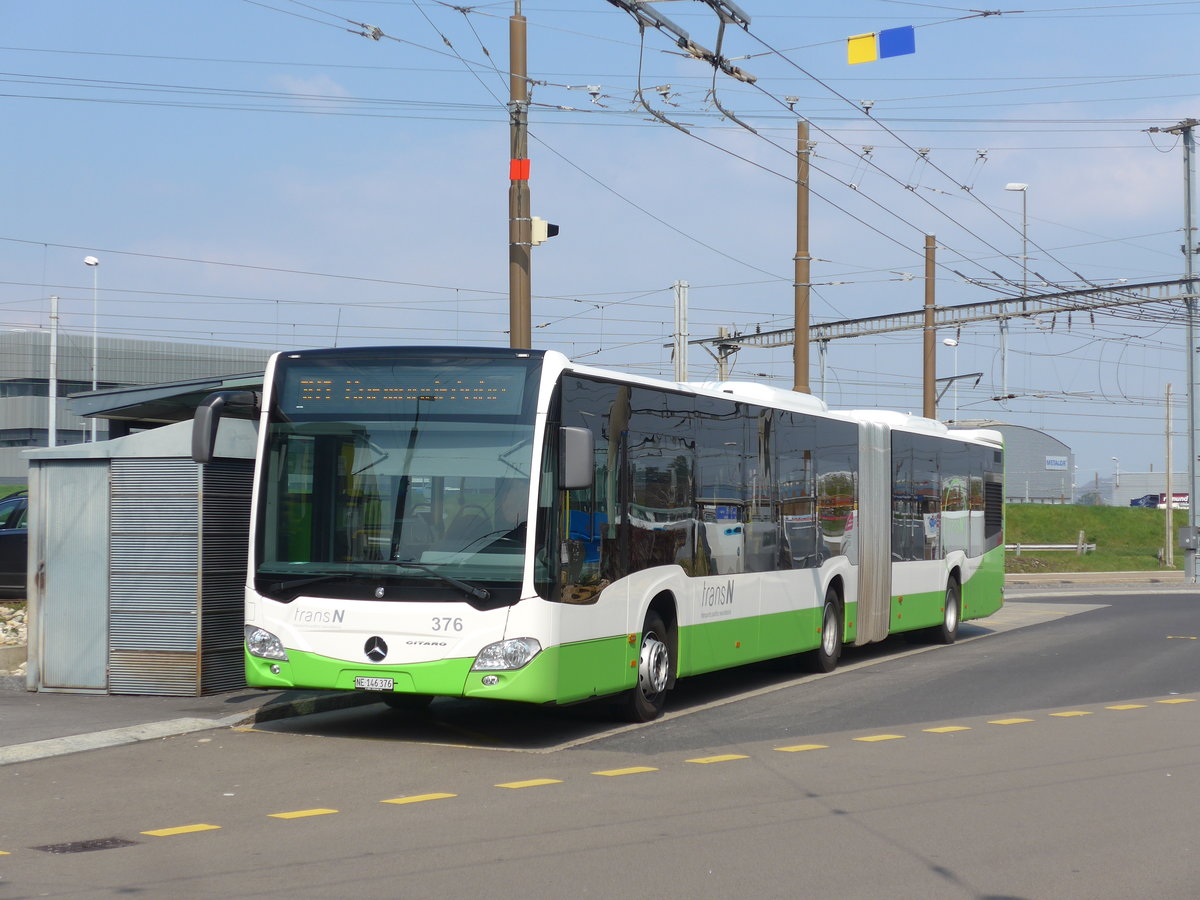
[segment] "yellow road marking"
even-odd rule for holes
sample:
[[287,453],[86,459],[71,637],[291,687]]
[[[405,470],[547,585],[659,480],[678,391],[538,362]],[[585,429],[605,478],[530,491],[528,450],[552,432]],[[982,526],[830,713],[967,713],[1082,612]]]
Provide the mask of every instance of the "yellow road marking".
[[450,799],[459,796],[451,793],[428,793],[430,794],[415,795],[404,797],[394,798],[380,801],[384,803],[400,805],[416,803],[442,799]]
[[[140,833],[150,836],[171,836],[217,830],[222,826],[204,824],[195,824],[184,826],[144,831]],[[400,805],[454,798],[459,795],[449,793],[431,793],[387,799],[379,802]],[[338,810],[318,808],[271,814],[271,818],[290,819],[336,814]],[[542,778],[497,784],[496,787],[517,789],[563,783],[560,779]],[[596,771],[593,775],[611,777],[656,772],[657,768],[645,766]],[[725,754],[689,759],[685,762],[696,764],[710,764],[751,758],[742,754]],[[826,744],[800,744],[773,748],[778,752],[802,752],[830,748]],[[905,735],[891,734],[880,734],[852,738],[857,742],[869,743],[903,739]],[[943,734],[972,730],[966,726],[949,725],[923,729],[926,733]],[[987,724],[1006,725],[1033,723],[1035,719],[1025,718],[992,719]],[[1070,718],[1092,715],[1090,710],[1070,710],[1048,714],[1052,717]],[[1130,703],[1105,706],[1106,709],[1118,711],[1148,708],[1146,704]],[[1198,702],[1195,698],[1176,697],[1154,701],[1159,704],[1170,705]],[[12,855],[10,851],[0,850],[0,856]],[[1193,637],[1168,636],[1173,638],[1197,640]]]
[[220,826],[204,824],[196,824],[185,826],[146,831],[140,833],[151,836],[170,836],[214,830],[218,830]]
[[1198,638],[1195,636],[1186,636],[1168,635],[1167,639],[1197,640]]
[[518,789],[539,786],[562,783],[562,781],[557,779],[543,778],[545,779],[534,779],[523,781],[512,782],[494,785],[497,787],[513,789]]
[[660,771],[656,768],[641,766],[627,768],[597,771],[590,774],[601,776],[607,776],[612,777],[653,772]]
[[0,851],[0,855],[11,855],[10,852],[6,851]]

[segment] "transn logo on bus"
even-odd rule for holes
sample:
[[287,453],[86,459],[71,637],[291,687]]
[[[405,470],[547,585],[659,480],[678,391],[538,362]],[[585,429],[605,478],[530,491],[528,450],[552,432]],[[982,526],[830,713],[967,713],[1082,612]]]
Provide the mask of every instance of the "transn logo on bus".
[[698,604],[701,610],[700,619],[708,619],[732,616],[732,606],[734,602],[734,583],[731,579],[726,585],[705,585],[701,590]]
[[317,624],[334,625],[344,623],[345,610],[313,610],[298,608],[293,611],[292,620],[297,623],[313,625]]

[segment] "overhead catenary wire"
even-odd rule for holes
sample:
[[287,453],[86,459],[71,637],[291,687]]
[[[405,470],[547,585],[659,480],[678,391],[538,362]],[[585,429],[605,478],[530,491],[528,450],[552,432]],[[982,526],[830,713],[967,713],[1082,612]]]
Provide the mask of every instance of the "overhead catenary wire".
[[[676,128],[689,136],[721,151],[727,153],[789,181],[794,181],[792,176],[783,174],[764,166],[730,150],[691,133],[688,129],[675,122],[660,112],[652,109],[641,96],[642,92],[640,71],[641,59],[639,54],[638,94],[641,104],[659,120]],[[864,226],[899,246],[908,247],[905,243],[899,239],[887,234],[818,192],[813,190],[810,184],[809,193],[823,200],[842,213],[850,216]],[[925,234],[928,230],[910,222],[878,200],[863,193],[865,199],[910,227],[919,234]],[[960,223],[943,210],[925,200],[928,205],[999,254],[1004,255],[1001,251]],[[766,138],[734,116],[731,120],[757,137],[761,138],[774,147],[794,158],[795,152],[783,147]],[[878,165],[868,160],[871,167],[883,173],[896,184],[904,184]],[[786,101],[771,94],[760,87],[754,85],[782,106],[790,108]],[[634,16],[639,28],[639,33],[644,44],[645,27],[638,17]],[[1015,295],[1019,292],[1019,288],[1014,281],[1009,293]],[[851,186],[847,183],[831,175],[829,177],[846,187]],[[828,175],[829,174],[811,162],[809,167]],[[949,267],[945,263],[939,262],[940,266],[949,271]],[[833,139],[846,149],[850,149],[835,138]],[[715,85],[710,94],[715,100]],[[991,288],[1000,293],[1005,293],[997,288]],[[964,254],[959,254],[965,259],[971,260]],[[819,128],[824,133],[829,133]],[[714,67],[718,66],[714,61]]]
[[[485,300],[480,300],[480,297],[481,299],[483,295],[477,295],[479,296],[475,299],[479,300],[479,302],[490,302]],[[1168,315],[1169,313],[1164,309],[1164,310],[1162,314],[1164,317]],[[1086,273],[1090,274],[1092,270],[1082,270]],[[478,56],[478,54],[467,54],[470,55]],[[579,318],[585,318],[585,316],[579,316],[581,317],[576,317]],[[368,44],[364,43],[365,46],[371,46]],[[441,290],[440,286],[437,290]],[[891,124],[891,122],[889,119],[889,124]],[[1006,256],[1008,254],[1001,254]],[[755,124],[757,125],[757,121]],[[983,280],[985,279],[980,279]]]

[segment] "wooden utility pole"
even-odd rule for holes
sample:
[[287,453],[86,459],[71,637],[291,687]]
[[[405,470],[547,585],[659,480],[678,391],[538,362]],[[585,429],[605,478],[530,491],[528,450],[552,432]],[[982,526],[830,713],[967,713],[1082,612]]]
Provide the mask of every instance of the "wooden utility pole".
[[811,283],[811,257],[809,253],[809,167],[810,155],[808,122],[800,119],[797,123],[796,250],[794,258],[794,386],[793,391],[810,393],[809,376],[810,361],[809,344],[810,293]]
[[923,346],[923,417],[936,419],[936,367],[935,363],[936,343],[936,329],[934,323],[935,291],[935,263],[936,243],[934,235],[925,235],[925,280]]
[[509,218],[510,348],[527,348],[531,347],[531,281],[530,270],[532,239],[529,184],[530,164],[528,157],[528,92],[526,46],[526,20],[521,14],[521,0],[514,0],[514,14],[510,19],[509,40],[510,58],[510,165]]

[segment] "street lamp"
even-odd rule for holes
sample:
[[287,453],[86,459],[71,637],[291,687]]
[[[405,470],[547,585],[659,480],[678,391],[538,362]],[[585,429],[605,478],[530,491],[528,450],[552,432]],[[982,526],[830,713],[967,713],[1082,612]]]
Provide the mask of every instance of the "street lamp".
[[946,338],[941,342],[946,346],[954,349],[953,386],[953,421],[957,423],[958,399],[958,347],[959,341],[954,338]]
[[[1115,463],[1114,478],[1114,491],[1119,488],[1119,477],[1120,473],[1119,462],[1119,458],[1115,457],[1111,457],[1111,460]],[[1116,499],[1114,495],[1114,501]]]
[[[91,366],[92,382],[92,392],[96,391],[98,386],[98,340],[97,323],[98,319],[97,292],[98,269],[100,262],[96,256],[86,256],[83,261],[85,265],[91,268],[93,277],[92,330],[92,362]],[[97,421],[93,415],[91,423],[91,442],[97,442]]]
[[1022,193],[1022,250],[1023,296],[1028,296],[1028,231],[1027,198],[1029,185],[1025,183],[1012,182],[1005,185],[1005,191],[1014,191]]

